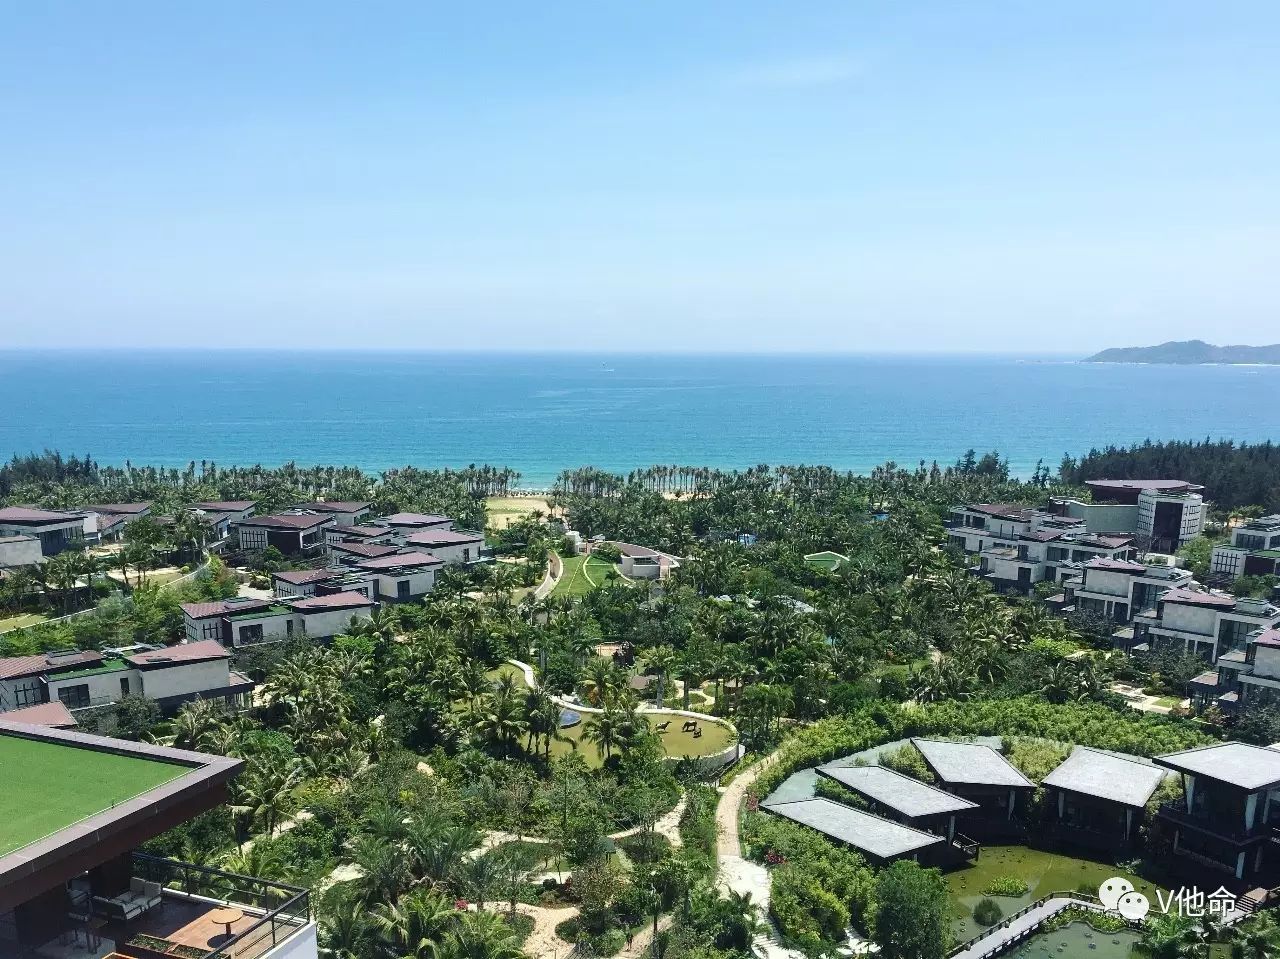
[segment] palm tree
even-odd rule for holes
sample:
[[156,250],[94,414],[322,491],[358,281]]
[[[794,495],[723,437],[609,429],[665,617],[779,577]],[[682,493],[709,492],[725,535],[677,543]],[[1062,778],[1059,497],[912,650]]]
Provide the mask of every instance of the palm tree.
[[197,698],[184,704],[173,721],[174,745],[179,748],[190,749],[198,749],[209,735],[219,726],[222,713],[221,707],[212,700]]
[[438,959],[456,914],[451,903],[434,890],[416,890],[393,902],[383,902],[372,914],[372,924],[388,954],[399,959]]
[[352,860],[359,870],[359,875],[349,883],[356,895],[368,905],[395,903],[404,891],[410,886],[412,879],[408,860],[402,851],[383,840],[367,836],[362,836],[356,840],[352,852]]
[[597,751],[606,761],[612,756],[612,752],[620,743],[620,731],[619,726],[621,717],[617,711],[607,707],[602,713],[594,715],[586,724],[583,731],[583,739],[596,745]]
[[501,746],[504,758],[509,758],[512,746],[526,730],[526,722],[522,715],[520,705],[515,696],[509,694],[486,697],[475,727],[482,735]]
[[365,905],[359,899],[342,895],[333,897],[320,912],[319,954],[326,959],[366,959],[371,953],[377,931]]
[[439,959],[523,959],[523,954],[512,930],[500,916],[490,912],[465,912],[456,915],[452,930],[441,945]]
[[1273,959],[1280,954],[1280,924],[1268,913],[1262,911],[1233,929],[1233,956],[1237,946],[1242,959]]
[[587,700],[598,707],[602,707],[611,702],[622,682],[621,677],[616,667],[606,659],[596,658],[588,665],[587,674],[580,684],[585,692]]

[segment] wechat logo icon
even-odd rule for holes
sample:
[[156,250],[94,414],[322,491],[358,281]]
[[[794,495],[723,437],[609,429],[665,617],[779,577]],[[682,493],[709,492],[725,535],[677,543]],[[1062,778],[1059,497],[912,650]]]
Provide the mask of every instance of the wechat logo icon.
[[1105,908],[1118,911],[1125,919],[1136,922],[1144,919],[1150,910],[1150,903],[1146,896],[1136,891],[1131,882],[1120,877],[1113,877],[1102,884],[1099,888],[1099,899]]

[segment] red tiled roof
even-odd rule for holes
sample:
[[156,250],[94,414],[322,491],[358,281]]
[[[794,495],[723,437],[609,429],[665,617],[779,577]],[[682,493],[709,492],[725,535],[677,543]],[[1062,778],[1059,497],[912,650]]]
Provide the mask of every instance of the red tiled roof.
[[1183,480],[1155,479],[1099,479],[1086,481],[1085,485],[1102,489],[1148,490],[1156,491],[1200,490],[1204,487]]
[[1273,647],[1280,647],[1280,628],[1272,628],[1263,631],[1257,638],[1251,641],[1259,645]]
[[332,516],[325,515],[273,514],[259,517],[253,517],[240,521],[241,526],[276,528],[296,530],[308,529],[325,524],[332,523]]
[[71,728],[77,726],[77,722],[65,705],[59,700],[0,713],[0,717],[3,721],[58,728]]
[[79,521],[81,517],[61,512],[54,512],[25,506],[0,507],[0,522],[6,522],[37,524],[64,521]]
[[300,585],[308,583],[321,581],[330,578],[333,574],[330,570],[310,570],[286,571],[273,574],[273,578],[295,585]]
[[339,533],[345,535],[360,537],[369,537],[386,535],[392,532],[389,528],[385,527],[363,524],[351,526],[335,526],[331,528],[332,532]]
[[390,525],[417,526],[428,526],[451,522],[451,518],[437,514],[426,514],[407,512],[399,512],[383,518],[383,521]]
[[200,619],[226,615],[232,612],[247,612],[270,606],[271,600],[245,599],[221,600],[209,602],[181,604],[181,608],[185,614],[193,619]]
[[406,538],[406,543],[410,545],[446,545],[477,542],[483,542],[484,538],[482,534],[452,530],[434,529],[415,532]]
[[379,570],[413,566],[442,565],[443,561],[427,552],[415,551],[406,553],[398,553],[362,561],[356,564],[361,569]]
[[1146,567],[1139,563],[1100,557],[1095,557],[1083,565],[1088,568],[1137,573],[1142,573],[1146,572]]
[[71,666],[81,667],[103,660],[102,654],[95,651],[87,650],[75,654],[57,655],[48,653],[0,659],[0,679],[34,675],[55,669]]
[[330,545],[330,549],[370,558],[381,557],[398,552],[399,547],[391,545],[344,542]]
[[356,608],[376,605],[374,601],[360,593],[352,591],[347,591],[328,595],[293,601],[289,603],[293,609],[303,611],[316,611],[328,609]]
[[363,501],[316,501],[299,504],[298,508],[315,510],[323,512],[354,513],[369,509],[372,503]]
[[158,650],[126,656],[126,661],[135,666],[160,665],[225,658],[229,658],[230,654],[220,642],[211,639],[190,643],[184,643]]
[[1195,590],[1183,587],[1179,587],[1169,590],[1159,597],[1161,601],[1182,604],[1221,607],[1229,608],[1236,606],[1236,599],[1231,595],[1200,590]]

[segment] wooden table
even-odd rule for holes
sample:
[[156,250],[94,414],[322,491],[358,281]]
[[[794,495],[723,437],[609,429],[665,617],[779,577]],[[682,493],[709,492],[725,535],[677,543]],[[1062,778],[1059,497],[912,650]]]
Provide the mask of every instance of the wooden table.
[[242,910],[238,908],[229,906],[212,910],[209,914],[209,919],[214,922],[225,925],[226,935],[229,939],[232,936],[231,925],[243,918],[244,914]]

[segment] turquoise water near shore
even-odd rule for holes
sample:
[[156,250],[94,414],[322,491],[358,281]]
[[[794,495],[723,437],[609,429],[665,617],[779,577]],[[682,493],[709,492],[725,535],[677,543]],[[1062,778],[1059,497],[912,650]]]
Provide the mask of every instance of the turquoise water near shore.
[[520,470],[524,486],[548,485],[561,469],[588,464],[620,472],[657,463],[739,468],[758,464],[819,463],[865,472],[889,459],[911,467],[921,459],[952,463],[968,448],[1000,450],[1017,474],[1028,475],[1040,459],[1054,469],[1064,453],[1080,454],[1092,446],[1155,439],[1280,439],[1280,367],[1097,365],[1043,357],[903,355],[848,356],[505,354],[213,351],[0,352],[0,456],[52,448],[93,456],[100,462],[181,466],[207,458],[221,465],[349,464],[375,471],[410,464],[426,467],[486,462]]

